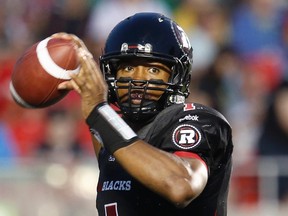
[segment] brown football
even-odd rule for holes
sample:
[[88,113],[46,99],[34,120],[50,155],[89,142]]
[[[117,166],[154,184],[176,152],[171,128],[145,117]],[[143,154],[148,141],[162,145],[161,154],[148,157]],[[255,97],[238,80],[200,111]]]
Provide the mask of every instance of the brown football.
[[42,108],[47,107],[56,103],[66,96],[69,91],[67,90],[58,90],[57,86],[62,82],[70,79],[70,73],[78,73],[80,69],[79,62],[76,52],[76,46],[70,39],[54,38],[49,37],[37,43],[36,43],[24,52],[17,61],[12,72],[10,86],[10,91],[13,98],[20,106],[27,108]]

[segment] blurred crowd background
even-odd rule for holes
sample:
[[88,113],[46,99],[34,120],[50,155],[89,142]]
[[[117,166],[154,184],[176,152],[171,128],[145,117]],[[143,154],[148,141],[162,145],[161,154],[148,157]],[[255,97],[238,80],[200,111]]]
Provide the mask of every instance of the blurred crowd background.
[[246,215],[284,215],[288,210],[288,124],[288,0],[0,0],[0,216],[68,216],[97,215],[95,203],[97,176],[97,163],[90,140],[90,136],[80,111],[79,96],[74,92],[70,92],[62,101],[48,108],[36,110],[24,109],[15,104],[9,92],[10,76],[17,58],[31,45],[57,32],[73,33],[82,38],[96,59],[101,55],[106,37],[115,24],[126,17],[140,11],[153,11],[162,13],[176,20],[186,31],[194,49],[194,57],[191,94],[187,100],[211,106],[220,111],[227,117],[232,126],[235,147],[234,154],[234,166],[229,199],[229,216]]

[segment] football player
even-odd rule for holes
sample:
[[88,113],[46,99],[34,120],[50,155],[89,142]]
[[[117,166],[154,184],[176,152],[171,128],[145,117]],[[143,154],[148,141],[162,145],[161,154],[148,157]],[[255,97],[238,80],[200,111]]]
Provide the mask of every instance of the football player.
[[232,156],[233,145],[230,125],[220,113],[213,109],[200,104],[184,102],[189,94],[189,88],[192,60],[192,48],[188,39],[182,28],[169,18],[157,13],[138,13],[118,23],[108,36],[106,44],[98,66],[82,41],[74,35],[57,34],[53,37],[70,37],[79,44],[78,52],[82,67],[79,74],[71,74],[72,80],[59,84],[59,89],[74,89],[81,95],[83,115],[91,131],[95,152],[98,159],[100,172],[97,190],[96,206],[100,216],[185,216],[189,215],[206,216],[223,216],[227,214],[227,197],[231,172]]

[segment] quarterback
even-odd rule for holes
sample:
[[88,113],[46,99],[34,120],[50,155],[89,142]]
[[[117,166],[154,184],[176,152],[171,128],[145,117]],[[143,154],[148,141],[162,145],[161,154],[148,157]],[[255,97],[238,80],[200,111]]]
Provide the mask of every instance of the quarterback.
[[227,216],[227,197],[231,172],[233,147],[231,127],[225,117],[217,111],[204,105],[185,101],[189,94],[189,87],[192,68],[192,48],[186,34],[179,25],[169,18],[157,13],[138,13],[118,23],[107,38],[103,53],[99,60],[99,64],[95,61],[81,39],[76,36],[63,33],[55,34],[54,37],[70,37],[79,45],[78,52],[81,63],[81,69],[79,74],[72,74],[72,80],[59,84],[58,89],[74,89],[81,95],[82,112],[91,132],[96,155],[98,159],[100,172],[97,189],[96,207],[100,216],[186,216],[190,215],[205,216]]

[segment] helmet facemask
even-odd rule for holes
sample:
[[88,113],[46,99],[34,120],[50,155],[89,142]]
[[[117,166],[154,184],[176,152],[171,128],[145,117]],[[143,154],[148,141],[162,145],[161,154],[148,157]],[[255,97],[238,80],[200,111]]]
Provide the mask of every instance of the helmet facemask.
[[[168,85],[160,80],[134,80],[130,78],[121,78],[114,81],[115,86],[116,98],[118,104],[124,116],[133,121],[141,121],[149,119],[159,112],[162,108],[162,103],[158,103],[161,97],[157,100],[150,100],[148,97],[150,91],[159,91],[163,93],[167,90]],[[126,94],[120,98],[118,92],[122,89],[128,90]],[[131,100],[135,100],[136,99],[140,102],[137,104],[133,104]]]
[[[174,60],[174,65],[170,67],[172,71],[168,83],[160,79],[144,80],[136,80],[129,77],[122,77],[116,80],[116,75],[117,65],[120,64],[121,60],[117,61],[110,60],[108,64],[102,64],[105,78],[109,88],[109,102],[117,106],[121,111],[125,118],[126,118],[132,122],[147,121],[151,119],[166,107],[175,104],[183,103],[189,94],[189,88],[190,74],[188,78],[183,76],[184,72],[184,68],[181,61]],[[158,91],[163,93],[158,100],[151,100],[146,96],[150,94],[149,91]],[[120,97],[118,92],[124,89],[128,92],[124,96]],[[133,104],[131,100],[136,98],[140,100],[139,104]],[[159,59],[154,61],[160,61]],[[171,65],[171,62],[167,63]]]

